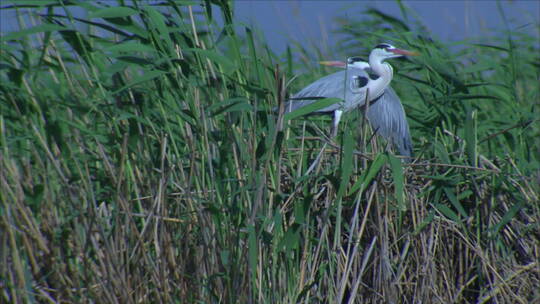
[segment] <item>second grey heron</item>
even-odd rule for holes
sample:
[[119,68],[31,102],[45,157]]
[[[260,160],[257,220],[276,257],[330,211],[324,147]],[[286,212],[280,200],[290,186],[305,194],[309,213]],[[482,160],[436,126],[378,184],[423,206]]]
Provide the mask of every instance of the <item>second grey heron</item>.
[[366,115],[373,129],[396,147],[400,155],[412,157],[412,144],[409,129],[404,110],[399,98],[395,92],[389,85],[393,76],[393,68],[383,60],[408,55],[416,55],[416,53],[399,49],[384,43],[376,46],[371,52],[369,58],[369,64],[363,61],[358,57],[349,57],[347,64],[335,61],[322,63],[327,65],[344,67],[348,69],[324,77],[312,83],[293,96],[285,106],[285,111],[290,112],[315,102],[317,98],[339,98],[343,101],[318,110],[314,113],[334,113],[333,135],[335,135],[342,114],[358,107],[364,107],[367,100],[369,103]]

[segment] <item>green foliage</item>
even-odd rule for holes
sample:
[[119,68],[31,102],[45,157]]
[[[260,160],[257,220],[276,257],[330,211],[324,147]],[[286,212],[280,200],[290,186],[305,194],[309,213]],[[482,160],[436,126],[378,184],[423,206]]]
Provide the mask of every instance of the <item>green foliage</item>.
[[[288,95],[329,71],[319,67],[299,76],[294,74],[317,61],[301,47],[289,47],[284,55],[274,54],[255,31],[235,23],[231,1],[198,1],[139,1],[97,2],[75,1],[15,1],[3,9],[19,13],[20,30],[0,36],[0,201],[0,239],[3,253],[0,257],[1,302],[170,302],[277,303],[389,302],[402,303],[431,302],[436,298],[444,302],[534,302],[540,300],[538,259],[540,146],[538,46],[534,38],[518,30],[495,34],[480,43],[461,42],[453,46],[436,40],[400,1],[403,19],[369,8],[362,21],[340,20],[349,55],[368,54],[371,47],[384,40],[423,53],[419,58],[393,62],[397,74],[392,84],[402,99],[409,119],[417,158],[406,164],[391,153],[367,127],[363,113],[346,114],[338,144],[320,138],[329,128],[328,120],[304,119],[305,112],[337,102],[329,98],[285,115],[273,111]],[[221,13],[225,25],[219,28],[213,17]],[[74,8],[85,11],[84,17],[76,16]]]

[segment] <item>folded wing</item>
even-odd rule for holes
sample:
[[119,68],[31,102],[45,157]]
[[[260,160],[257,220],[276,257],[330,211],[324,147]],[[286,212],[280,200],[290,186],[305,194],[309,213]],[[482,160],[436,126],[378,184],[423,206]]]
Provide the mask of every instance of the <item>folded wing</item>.
[[372,127],[376,132],[394,145],[397,149],[400,155],[411,157],[413,152],[408,123],[406,119],[405,112],[399,98],[395,92],[391,87],[388,87],[380,99],[376,102],[370,105],[366,114]]
[[344,111],[349,111],[356,107],[361,106],[365,103],[365,94],[366,90],[362,89],[368,81],[368,75],[364,70],[358,69],[349,69],[334,73],[319,79],[304,88],[292,97],[290,101],[285,106],[286,112],[290,112],[310,104],[321,98],[340,98],[344,102],[336,103],[315,112],[319,113],[332,112],[341,109]]

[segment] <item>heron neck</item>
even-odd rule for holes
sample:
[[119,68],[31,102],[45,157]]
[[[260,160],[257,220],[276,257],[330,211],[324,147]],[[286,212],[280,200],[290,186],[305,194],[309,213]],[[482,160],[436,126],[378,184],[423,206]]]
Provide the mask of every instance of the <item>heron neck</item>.
[[369,62],[372,70],[375,74],[379,76],[379,78],[371,81],[370,91],[371,99],[380,96],[389,85],[393,77],[393,69],[390,64],[384,62],[380,59],[370,55]]

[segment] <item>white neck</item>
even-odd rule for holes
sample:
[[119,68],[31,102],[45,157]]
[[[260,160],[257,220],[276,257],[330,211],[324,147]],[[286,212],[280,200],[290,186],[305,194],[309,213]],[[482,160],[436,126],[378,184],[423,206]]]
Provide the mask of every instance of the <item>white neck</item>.
[[369,86],[369,99],[372,100],[380,96],[389,85],[393,77],[393,70],[391,66],[387,63],[383,63],[380,57],[376,56],[372,53],[369,57],[369,63],[373,72],[379,76],[379,78],[375,80],[370,81]]

